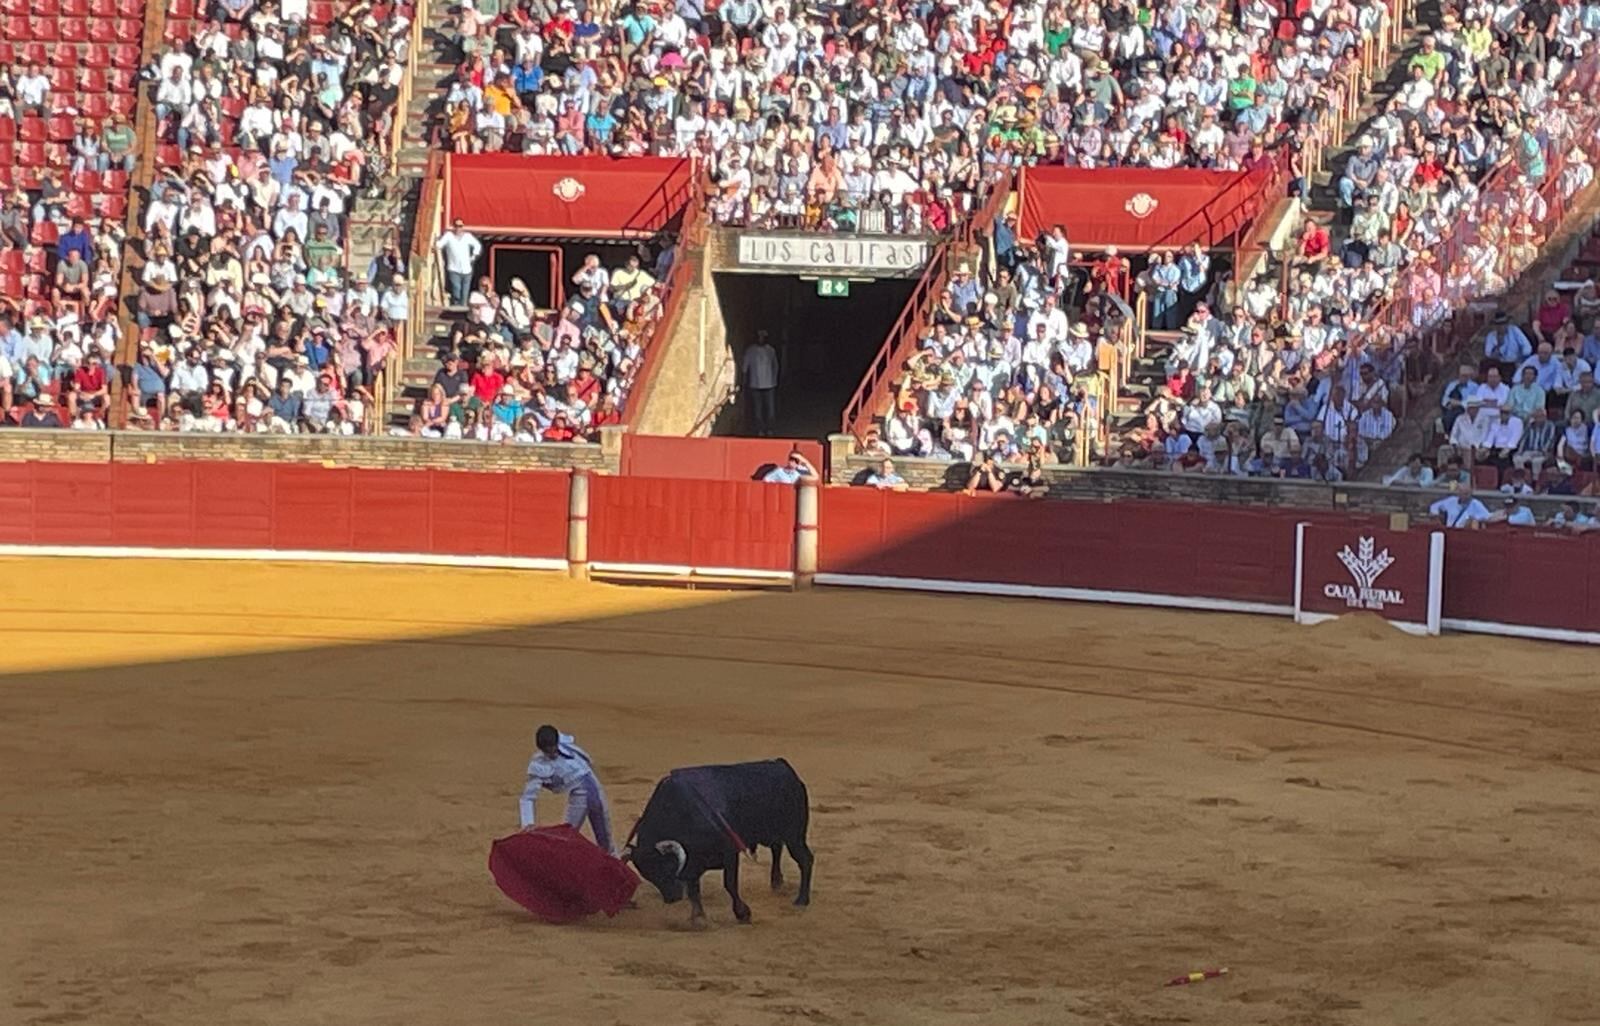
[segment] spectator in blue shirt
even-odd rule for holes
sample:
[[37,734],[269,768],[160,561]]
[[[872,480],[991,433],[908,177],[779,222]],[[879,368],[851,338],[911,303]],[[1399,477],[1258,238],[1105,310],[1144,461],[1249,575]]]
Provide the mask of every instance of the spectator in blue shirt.
[[513,85],[523,103],[531,107],[535,103],[537,93],[544,79],[544,71],[530,54],[513,72]]
[[60,235],[56,249],[57,261],[64,261],[70,251],[78,251],[86,264],[92,264],[93,252],[93,239],[81,218],[74,218],[71,222],[70,230]]

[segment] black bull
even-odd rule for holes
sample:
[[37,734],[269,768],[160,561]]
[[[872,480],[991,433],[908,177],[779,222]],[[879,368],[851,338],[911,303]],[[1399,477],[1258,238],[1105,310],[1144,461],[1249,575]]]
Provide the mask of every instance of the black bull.
[[699,877],[708,870],[721,869],[737,920],[749,923],[751,912],[738,893],[739,855],[763,845],[772,849],[771,884],[776,891],[782,884],[781,855],[786,846],[801,872],[796,906],[809,905],[814,857],[806,842],[809,815],[807,789],[795,770],[783,759],[758,762],[677,769],[659,781],[635,829],[635,840],[626,855],[643,877],[657,888],[666,903],[676,903],[687,891],[694,920],[704,916]]

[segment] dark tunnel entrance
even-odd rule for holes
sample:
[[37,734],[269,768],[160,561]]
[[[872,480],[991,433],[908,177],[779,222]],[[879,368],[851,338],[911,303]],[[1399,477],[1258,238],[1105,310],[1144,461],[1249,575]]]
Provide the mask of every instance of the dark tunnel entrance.
[[791,275],[720,273],[714,275],[728,342],[742,374],[739,400],[721,413],[713,432],[722,435],[755,435],[759,433],[752,396],[743,381],[744,355],[760,330],[766,330],[777,353],[779,371],[773,436],[820,439],[839,430],[840,416],[903,309],[917,282],[907,279],[849,280],[847,296],[823,295],[818,291],[842,279],[819,280]]

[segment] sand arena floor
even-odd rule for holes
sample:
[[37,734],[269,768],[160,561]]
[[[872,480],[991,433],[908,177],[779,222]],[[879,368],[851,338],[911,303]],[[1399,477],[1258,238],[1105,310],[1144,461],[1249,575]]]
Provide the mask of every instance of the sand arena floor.
[[[1535,1024],[1600,1022],[1600,655],[1580,648],[1468,638],[1408,639],[1375,622],[1345,621],[1311,629],[1259,619],[1032,602],[846,592],[741,596],[576,585],[554,577],[466,570],[46,560],[0,566],[12,584],[0,639],[0,1024],[433,1026],[502,1023],[943,1026],[947,1024]],[[575,732],[597,757],[625,832],[658,776],[676,765],[786,755],[810,783],[818,871],[814,906],[799,912],[766,890],[764,864],[744,876],[756,925],[735,926],[720,886],[707,878],[709,929],[687,929],[687,910],[641,890],[638,910],[568,928],[538,925],[498,894],[484,868],[488,841],[512,830],[532,728],[547,718]],[[1163,990],[1172,975],[1226,964],[1232,977]]]

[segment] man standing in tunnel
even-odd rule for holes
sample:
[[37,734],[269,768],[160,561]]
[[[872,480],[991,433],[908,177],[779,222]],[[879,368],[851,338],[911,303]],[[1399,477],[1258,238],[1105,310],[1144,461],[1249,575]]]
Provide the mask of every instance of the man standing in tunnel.
[[776,415],[776,392],[778,384],[779,365],[777,352],[770,342],[768,331],[758,330],[755,342],[746,348],[741,363],[743,386],[749,395],[756,433],[762,436],[772,436]]

